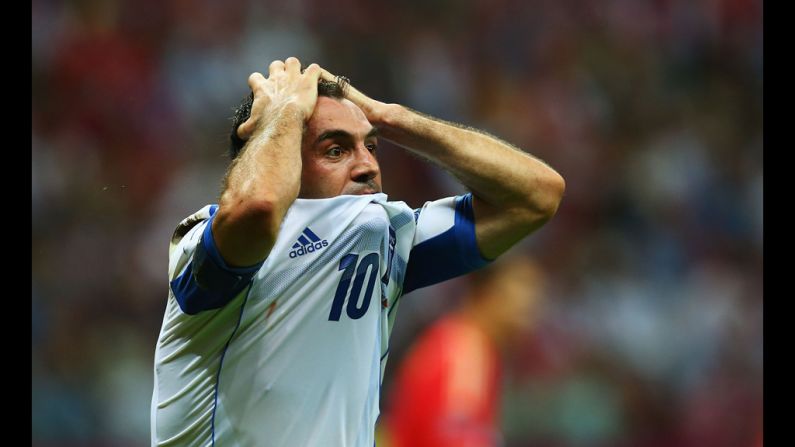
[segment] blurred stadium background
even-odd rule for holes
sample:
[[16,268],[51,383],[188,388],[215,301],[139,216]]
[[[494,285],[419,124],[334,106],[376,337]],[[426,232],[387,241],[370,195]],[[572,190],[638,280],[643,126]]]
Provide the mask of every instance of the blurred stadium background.
[[[760,446],[762,419],[762,0],[417,0],[400,2],[353,0],[258,1],[254,0],[34,0],[32,4],[32,405],[32,438],[35,446],[148,446],[153,352],[165,305],[167,248],[172,229],[185,216],[216,198],[227,162],[225,151],[232,107],[247,93],[247,75],[266,70],[270,60],[294,55],[344,75],[371,96],[486,130],[530,151],[558,170],[567,181],[567,193],[557,216],[519,248],[535,256],[549,273],[546,317],[508,365],[502,418],[507,446]],[[383,143],[380,152],[386,193],[417,208],[426,200],[464,191],[449,176]],[[450,307],[466,282],[457,280],[410,294],[402,303],[384,388],[416,332]]]

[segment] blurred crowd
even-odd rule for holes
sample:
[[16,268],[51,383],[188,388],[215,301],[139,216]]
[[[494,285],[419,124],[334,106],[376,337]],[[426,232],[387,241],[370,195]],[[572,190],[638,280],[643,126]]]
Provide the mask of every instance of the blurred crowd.
[[[32,4],[32,445],[45,446],[148,445],[154,347],[166,304],[168,241],[178,221],[208,203],[216,203],[223,174],[232,108],[248,93],[247,76],[291,55],[349,77],[354,85],[371,96],[488,131],[545,160],[567,180],[566,197],[553,220],[515,249],[533,255],[548,273],[545,316],[507,365],[502,416],[506,446],[762,446],[762,0],[298,0],[34,0]],[[464,191],[449,175],[384,142],[379,150],[385,193],[412,206]],[[467,283],[460,279],[411,293],[402,302],[383,388],[389,389],[395,369],[415,333],[448,309]]]

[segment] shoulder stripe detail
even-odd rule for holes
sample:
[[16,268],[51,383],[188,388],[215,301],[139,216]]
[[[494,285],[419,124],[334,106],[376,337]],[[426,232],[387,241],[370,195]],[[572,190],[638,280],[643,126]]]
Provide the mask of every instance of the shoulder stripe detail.
[[471,203],[472,199],[471,193],[456,198],[454,224],[450,229],[415,246],[410,254],[404,282],[403,294],[407,294],[413,290],[435,284],[467,273],[482,267],[492,261],[482,257],[477,246],[475,228],[474,216]]

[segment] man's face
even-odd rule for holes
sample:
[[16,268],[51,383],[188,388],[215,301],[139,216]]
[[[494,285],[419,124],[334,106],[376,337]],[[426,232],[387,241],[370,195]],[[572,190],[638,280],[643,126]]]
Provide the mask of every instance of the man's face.
[[368,194],[381,192],[381,179],[379,166],[375,154],[377,145],[376,130],[369,122],[360,108],[347,99],[337,99],[319,96],[313,113],[308,122],[302,141],[302,171],[300,198],[327,198],[345,194]]

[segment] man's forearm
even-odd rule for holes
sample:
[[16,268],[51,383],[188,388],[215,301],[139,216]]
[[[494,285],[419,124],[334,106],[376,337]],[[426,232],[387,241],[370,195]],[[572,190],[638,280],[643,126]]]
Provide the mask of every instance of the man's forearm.
[[[521,239],[547,222],[556,212],[565,188],[565,182],[559,174],[541,161],[486,133],[426,116],[396,104],[387,104],[370,98],[352,86],[347,85],[345,96],[360,107],[370,122],[378,128],[381,136],[433,162],[450,172],[473,192],[472,207],[475,220],[475,232],[480,255],[493,260]],[[322,76],[328,80],[337,79],[332,73],[322,70]]]
[[264,202],[270,204],[277,213],[283,216],[294,201],[300,191],[301,163],[301,142],[304,119],[293,110],[285,107],[269,125],[255,133],[250,139],[229,172],[221,199],[221,204],[233,205],[241,202],[256,203]]
[[562,177],[546,164],[499,139],[480,131],[433,118],[399,105],[390,105],[379,126],[380,135],[428,159],[452,173],[480,199],[495,207],[506,208],[515,206],[529,208],[538,213],[553,214],[557,208],[564,185]]
[[301,138],[304,120],[302,116],[289,108],[284,108],[270,124],[254,133],[241,153],[230,168],[219,203],[219,210],[213,223],[213,233],[222,255],[229,264],[239,266],[253,265],[266,257],[275,242],[282,221],[287,211],[299,194],[301,173]]

